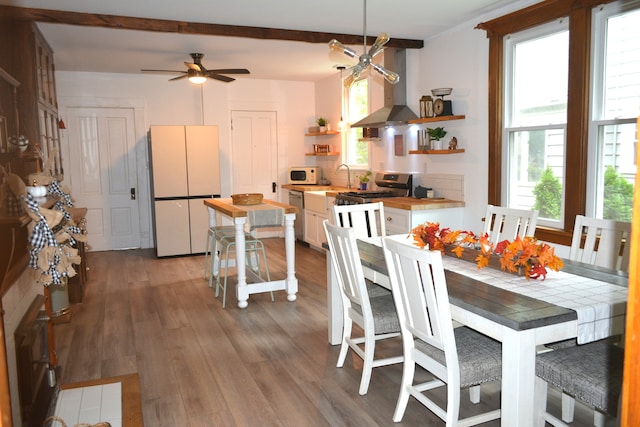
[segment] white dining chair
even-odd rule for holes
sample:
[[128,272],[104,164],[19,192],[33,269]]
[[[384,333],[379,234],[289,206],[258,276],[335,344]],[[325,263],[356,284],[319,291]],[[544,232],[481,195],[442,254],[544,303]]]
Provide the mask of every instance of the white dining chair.
[[535,233],[538,215],[538,210],[533,210],[517,209],[499,206],[489,205],[488,204],[484,221],[484,227],[483,234],[488,233],[490,242],[494,244],[504,240],[512,240],[519,236],[522,238],[526,236],[533,236]]
[[368,237],[376,237],[385,236],[386,232],[384,212],[384,206],[382,202],[375,202],[373,203],[366,203],[350,205],[335,205],[333,208],[333,223],[342,227],[348,227],[354,229],[357,238]]
[[[356,238],[380,237],[386,236],[386,232],[384,212],[384,206],[382,202],[375,202],[350,205],[333,205],[331,222],[336,225],[353,229]],[[386,295],[391,296],[390,290],[376,284],[366,279],[370,297]]]
[[569,255],[569,259],[607,268],[628,271],[629,266],[631,223],[588,217],[581,215],[576,215],[573,237]]
[[602,340],[595,342],[558,349],[549,352],[538,354],[536,358],[536,369],[535,402],[536,426],[543,427],[546,421],[557,427],[567,427],[567,424],[550,413],[546,411],[548,385],[559,388],[563,395],[569,395],[582,401],[594,409],[594,427],[604,427],[606,419],[606,414],[613,416],[617,415],[622,385],[624,350],[607,340]]
[[[576,217],[569,255],[568,259],[586,263],[592,265],[624,271],[628,271],[629,266],[631,223],[596,218],[577,215]],[[573,422],[575,406],[575,400],[569,393],[562,393],[562,420],[566,422]],[[546,345],[548,348],[557,349],[576,345],[576,339]],[[598,415],[596,411],[594,422],[596,423]]]
[[[376,341],[399,337],[400,333],[400,327],[394,301],[391,294],[370,297],[365,280],[357,246],[355,229],[332,225],[326,219],[323,223],[327,237],[331,261],[340,287],[343,306],[343,335],[337,367],[343,367],[349,348],[363,360],[363,367],[359,391],[359,395],[365,395],[368,390],[373,368],[403,362],[403,355],[374,359],[375,353]],[[363,330],[363,336],[354,336],[353,322]],[[400,353],[400,345],[398,341],[398,353]]]
[[[451,316],[447,286],[440,251],[427,251],[387,237],[383,239],[383,248],[399,319],[403,342],[404,365],[399,396],[393,418],[393,422],[401,422],[411,395],[450,426],[461,425],[470,426],[500,418],[502,410],[498,409],[459,420],[460,389],[501,379],[502,368],[501,357],[502,348],[500,343],[467,327],[454,328]],[[424,383],[414,384],[416,364],[430,372],[435,378]],[[437,403],[438,397],[432,399],[427,392],[443,386],[447,389],[446,409]]]

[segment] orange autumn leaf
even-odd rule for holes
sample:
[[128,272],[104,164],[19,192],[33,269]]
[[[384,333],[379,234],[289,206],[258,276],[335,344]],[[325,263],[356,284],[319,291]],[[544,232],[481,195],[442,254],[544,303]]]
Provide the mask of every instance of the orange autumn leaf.
[[461,257],[464,250],[463,246],[457,245],[451,252],[455,253],[458,258],[460,258]]
[[481,253],[476,257],[475,261],[476,259],[478,269],[480,269],[488,266],[489,264],[489,257]]

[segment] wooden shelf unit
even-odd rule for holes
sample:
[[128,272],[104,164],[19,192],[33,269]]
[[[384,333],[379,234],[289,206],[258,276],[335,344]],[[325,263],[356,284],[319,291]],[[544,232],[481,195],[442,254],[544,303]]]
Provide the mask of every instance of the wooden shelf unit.
[[341,132],[332,130],[333,131],[318,132],[306,133],[305,136],[319,136],[334,135],[341,134],[339,133]]
[[444,121],[459,120],[465,119],[465,115],[453,115],[451,116],[439,116],[435,117],[421,118],[413,119],[408,121],[408,124],[418,124],[436,122]]
[[410,149],[409,154],[419,154],[438,155],[455,154],[459,153],[463,153],[466,151],[463,149],[452,149],[454,150],[447,149],[443,149],[441,150],[411,150]]
[[340,155],[340,152],[330,152],[326,153],[305,153],[305,156],[336,156]]

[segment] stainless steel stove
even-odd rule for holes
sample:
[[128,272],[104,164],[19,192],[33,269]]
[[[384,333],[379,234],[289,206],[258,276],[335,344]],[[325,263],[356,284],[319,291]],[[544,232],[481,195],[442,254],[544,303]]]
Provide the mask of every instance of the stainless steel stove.
[[336,197],[336,204],[343,205],[369,203],[377,199],[393,197],[404,197],[411,196],[412,178],[411,174],[391,172],[377,172],[374,181],[378,190],[364,191],[354,191],[338,193]]

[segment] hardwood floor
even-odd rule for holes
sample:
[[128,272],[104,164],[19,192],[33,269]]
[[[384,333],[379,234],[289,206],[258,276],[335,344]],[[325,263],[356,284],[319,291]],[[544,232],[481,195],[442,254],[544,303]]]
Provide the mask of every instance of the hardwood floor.
[[[403,367],[398,365],[374,369],[368,395],[358,396],[362,361],[350,353],[343,368],[335,368],[339,347],[328,345],[327,335],[325,255],[298,244],[296,248],[296,272],[299,282],[298,301],[288,302],[284,291],[275,292],[275,302],[266,294],[251,295],[247,309],[238,309],[233,286],[229,288],[226,310],[203,277],[203,256],[156,259],[154,250],[137,250],[88,253],[89,281],[82,304],[73,305],[71,321],[55,325],[55,338],[63,384],[137,373],[140,377],[144,423],[149,427],[271,426],[391,426]],[[401,426],[440,426],[445,424],[411,398]],[[265,239],[272,278],[285,278],[284,244],[282,239]],[[479,409],[499,407],[499,385],[484,387]],[[577,405],[576,425],[589,425],[592,414]],[[390,354],[402,351],[398,340],[376,350]],[[477,411],[463,394],[462,414]],[[499,421],[484,424],[498,427]]]

